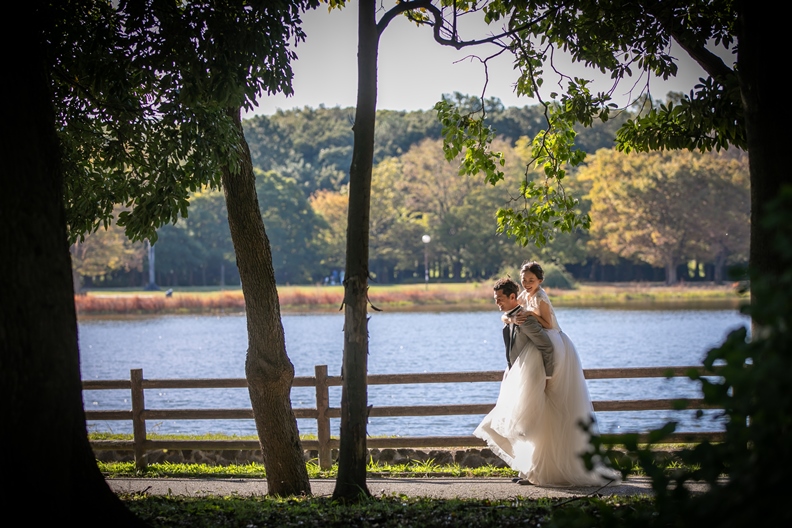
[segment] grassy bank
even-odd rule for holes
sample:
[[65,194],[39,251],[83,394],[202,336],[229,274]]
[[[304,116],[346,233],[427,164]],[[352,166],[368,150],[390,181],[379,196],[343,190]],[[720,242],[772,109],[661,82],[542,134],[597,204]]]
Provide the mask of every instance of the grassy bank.
[[[546,289],[556,306],[617,306],[642,308],[651,307],[736,307],[748,298],[739,294],[733,285],[700,284],[668,286],[652,283],[629,283],[607,284],[582,284],[574,290]],[[122,290],[93,290],[74,297],[78,315],[224,313],[243,312],[245,304],[241,289],[212,290],[196,288],[176,288],[169,297],[162,291]],[[393,311],[445,310],[493,310],[491,283],[453,283],[448,284],[371,286],[369,295],[372,306],[377,309]],[[282,313],[337,312],[342,308],[343,286],[283,286],[278,288]]]
[[[136,470],[134,462],[109,462],[97,461],[98,466],[106,478],[266,478],[266,468],[260,463],[221,465],[171,463],[156,463],[148,465],[144,471]],[[458,464],[441,465],[430,460],[422,462],[414,461],[398,464],[371,462],[367,465],[366,471],[367,477],[409,478],[450,477],[511,478],[517,476],[517,472],[507,468],[488,466],[473,468],[462,467]],[[305,464],[310,479],[330,479],[337,479],[338,467],[336,463],[328,470],[321,469],[317,463],[309,462]]]
[[[222,463],[151,462],[142,471],[136,468],[133,460],[97,460],[97,464],[106,478],[130,477],[155,478],[267,478],[264,464],[256,462]],[[370,457],[365,471],[369,477],[424,477],[484,477],[509,478],[517,476],[517,472],[509,467],[486,464],[476,467],[464,466],[458,463],[437,463],[434,458],[419,460],[415,458],[400,462],[384,462]],[[679,450],[693,448],[693,444],[668,444],[658,443],[650,446],[656,456],[654,464],[669,471],[684,466],[679,454]],[[256,435],[229,435],[218,433],[195,435],[148,433],[148,440],[180,440],[195,441],[218,440],[257,440]],[[613,445],[612,462],[615,468],[630,475],[645,475],[636,460],[627,455],[621,444]],[[309,478],[337,478],[337,463],[328,469],[321,469],[316,458],[305,462]],[[132,441],[132,434],[125,433],[91,432],[88,436],[90,441]],[[317,436],[310,434],[301,434],[300,440],[315,440]],[[447,448],[452,453],[462,448]],[[650,447],[642,444],[641,448]]]

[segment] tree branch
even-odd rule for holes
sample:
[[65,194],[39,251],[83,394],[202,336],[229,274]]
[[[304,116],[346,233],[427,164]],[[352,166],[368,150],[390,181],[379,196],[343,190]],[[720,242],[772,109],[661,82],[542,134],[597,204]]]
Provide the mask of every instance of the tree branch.
[[725,64],[722,59],[701,45],[691,45],[685,42],[677,32],[673,28],[669,28],[669,33],[674,39],[709,75],[715,79],[723,79],[734,74],[734,71]]
[[456,24],[456,10],[454,10],[454,18],[453,27],[449,29],[452,38],[444,38],[441,34],[441,30],[446,28],[446,22],[442,10],[436,6],[429,0],[415,0],[402,2],[387,12],[377,25],[380,35],[394,17],[400,14],[418,9],[425,9],[432,14],[435,22],[427,22],[417,21],[415,22],[429,24],[433,29],[434,40],[440,44],[453,47],[458,50],[467,47],[490,43],[495,43],[502,38],[513,35],[527,29],[543,20],[562,7],[553,8],[541,16],[520,26],[489,37],[484,39],[466,41],[458,40]]
[[414,0],[410,1],[405,1],[398,4],[386,12],[377,24],[378,33],[381,35],[393,19],[397,16],[405,12],[417,9],[433,7],[431,1],[433,0]]
[[733,69],[726,65],[721,58],[710,51],[703,45],[698,42],[692,42],[684,37],[684,29],[671,12],[672,6],[668,6],[658,3],[652,4],[647,2],[646,11],[654,17],[669,34],[690,57],[706,71],[708,75],[715,79],[721,80],[734,74]]

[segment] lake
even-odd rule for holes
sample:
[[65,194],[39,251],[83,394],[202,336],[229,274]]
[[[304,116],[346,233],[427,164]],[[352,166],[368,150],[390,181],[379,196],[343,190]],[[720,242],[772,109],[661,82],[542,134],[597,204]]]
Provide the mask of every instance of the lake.
[[[130,369],[142,368],[145,379],[176,378],[243,378],[247,345],[246,318],[241,314],[228,315],[139,317],[118,319],[81,319],[78,324],[82,379],[129,379]],[[559,323],[575,344],[584,368],[678,366],[699,365],[709,349],[719,345],[731,330],[751,325],[749,319],[735,310],[653,310],[558,307],[556,311]],[[369,374],[500,370],[506,367],[499,311],[469,312],[379,312],[371,313]],[[340,375],[343,350],[343,313],[282,316],[287,349],[297,376],[313,376],[315,365],[327,365],[329,375]],[[369,387],[369,404],[380,406],[479,403],[495,403],[499,383],[467,383],[458,385],[424,384]],[[699,385],[687,379],[646,379],[638,380],[588,380],[592,400],[699,397]],[[602,432],[642,431],[677,419],[680,431],[716,430],[723,427],[715,411],[708,411],[703,419],[694,418],[695,411],[658,411],[650,412],[604,412],[596,414]],[[441,416],[437,417],[372,417],[367,432],[373,436],[469,435],[484,416]],[[147,409],[183,408],[250,408],[247,389],[174,389],[145,392]],[[148,431],[166,434],[194,434],[211,433],[255,435],[254,420],[196,420],[147,422]],[[130,409],[129,391],[84,391],[85,409]],[[131,422],[88,422],[89,430],[131,434]],[[314,388],[293,388],[293,407],[315,407]],[[316,434],[316,422],[298,419],[300,434]],[[330,406],[340,407],[341,387],[330,387]],[[339,419],[331,421],[331,434],[338,435]]]

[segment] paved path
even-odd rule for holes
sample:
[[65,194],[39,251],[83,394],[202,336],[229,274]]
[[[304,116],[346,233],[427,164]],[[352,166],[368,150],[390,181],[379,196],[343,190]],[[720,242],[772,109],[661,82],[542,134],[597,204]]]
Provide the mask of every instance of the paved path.
[[[536,499],[546,497],[570,498],[588,495],[626,495],[651,494],[651,481],[645,477],[631,477],[623,482],[602,487],[557,488],[519,485],[503,478],[453,478],[449,477],[427,478],[373,478],[367,480],[369,491],[375,496],[396,496],[425,497],[445,499],[459,498],[466,499],[490,499],[497,500],[519,498]],[[267,482],[263,479],[197,479],[175,478],[147,479],[131,478],[114,478],[106,480],[116,494],[144,493],[152,495],[199,496],[260,496],[267,494]],[[333,493],[335,481],[331,479],[311,479],[311,488],[314,496],[329,497]],[[704,485],[692,485],[692,489],[702,492],[706,489]]]

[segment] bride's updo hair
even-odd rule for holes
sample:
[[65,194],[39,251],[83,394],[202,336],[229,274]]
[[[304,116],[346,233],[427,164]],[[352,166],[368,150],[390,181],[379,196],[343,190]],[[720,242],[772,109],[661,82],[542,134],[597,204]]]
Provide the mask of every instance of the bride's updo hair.
[[541,266],[538,262],[534,261],[527,261],[522,264],[520,271],[521,275],[528,271],[532,273],[536,276],[538,280],[542,281],[544,277],[544,272]]

